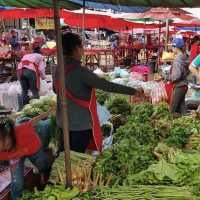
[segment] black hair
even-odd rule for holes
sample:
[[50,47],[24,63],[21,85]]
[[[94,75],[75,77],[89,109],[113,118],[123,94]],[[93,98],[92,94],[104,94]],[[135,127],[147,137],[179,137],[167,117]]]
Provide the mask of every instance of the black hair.
[[33,53],[37,53],[40,54],[41,53],[41,49],[38,45],[38,47],[36,47],[33,49]]
[[200,37],[196,35],[192,40],[191,44],[193,44],[197,42],[198,41],[200,41]]
[[62,41],[63,51],[64,55],[72,55],[74,51],[75,48],[77,47],[81,47],[82,45],[82,41],[79,35],[74,33],[68,32],[67,33],[63,33],[62,36]]
[[16,143],[15,128],[13,120],[9,119],[4,119],[0,121],[0,138],[1,140],[5,140],[5,139],[8,135],[11,139],[11,149],[8,149],[8,151],[10,151],[16,148]]

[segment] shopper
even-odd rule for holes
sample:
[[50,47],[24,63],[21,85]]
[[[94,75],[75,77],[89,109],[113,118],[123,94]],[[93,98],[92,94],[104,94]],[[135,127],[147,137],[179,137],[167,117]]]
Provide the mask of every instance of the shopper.
[[176,38],[173,42],[173,48],[175,56],[169,76],[166,77],[167,80],[171,82],[171,90],[172,88],[171,94],[170,109],[173,114],[179,114],[183,115],[186,114],[185,98],[188,88],[187,80],[186,79],[189,71],[188,68],[189,63],[186,55],[185,54],[185,48],[184,40],[181,38]]
[[11,30],[10,34],[11,33],[10,43],[11,47],[11,48],[13,51],[17,51],[20,50],[20,45],[18,36],[16,30],[12,29],[14,30]]
[[[92,138],[96,149],[100,151],[102,150],[102,137],[101,130],[97,113],[96,101],[95,88],[111,92],[119,93],[129,95],[142,95],[143,93],[136,90],[132,88],[116,84],[109,82],[104,79],[100,78],[92,72],[85,67],[81,67],[81,58],[83,54],[83,47],[82,42],[79,36],[75,34],[71,33],[67,33],[62,36],[65,68],[65,77],[66,95],[68,114],[69,119],[70,141],[70,146],[72,150],[79,152],[85,152]],[[61,114],[62,106],[60,101],[59,88],[60,90],[59,73],[59,66],[58,66],[55,74],[54,83],[54,88],[57,94],[57,118],[58,126],[61,127]]]
[[199,36],[195,36],[193,39],[190,51],[190,65],[192,62],[200,52],[200,40]]
[[192,74],[192,76],[193,74],[195,78],[197,83],[199,84],[200,82],[200,70],[199,72],[200,66],[200,54],[197,56],[196,57],[192,62],[189,67],[189,69]]
[[18,69],[18,74],[22,90],[22,95],[23,105],[25,105],[29,103],[29,98],[28,93],[29,89],[32,93],[33,98],[35,99],[39,98],[40,82],[40,78],[45,79],[45,72],[46,64],[44,56],[42,56],[40,50],[40,46],[39,48],[38,46],[33,49],[33,53],[25,55],[21,60],[21,61],[18,66],[17,71]]
[[11,200],[17,200],[22,194],[24,187],[24,164],[27,157],[31,161],[33,165],[37,167],[41,176],[40,184],[44,186],[48,179],[50,172],[51,166],[54,160],[52,154],[45,150],[42,145],[45,141],[40,140],[43,139],[35,132],[34,125],[40,120],[47,117],[51,113],[49,112],[34,118],[30,121],[17,126],[9,117],[0,116],[0,160],[6,160],[10,161],[11,179],[12,179],[11,184]]

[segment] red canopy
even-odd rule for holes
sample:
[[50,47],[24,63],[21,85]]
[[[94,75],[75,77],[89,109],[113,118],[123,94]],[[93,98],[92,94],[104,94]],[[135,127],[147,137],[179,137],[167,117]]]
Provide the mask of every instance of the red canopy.
[[[112,18],[112,17],[104,15],[90,14],[85,14],[85,28],[91,28],[89,29],[98,28],[105,28],[116,31],[124,30],[128,28],[128,29],[139,28],[150,29],[157,28],[160,26],[156,24],[146,25],[142,23],[129,22],[121,19]],[[51,9],[11,9],[9,10],[4,10],[0,11],[0,18],[3,19],[13,19],[28,18],[49,17],[53,17],[53,10]],[[61,13],[61,17],[64,18],[65,23],[71,26],[76,27],[80,27],[80,29],[83,25],[83,14],[71,12],[66,10],[62,10]]]
[[[142,23],[129,22],[121,19],[112,18],[112,17],[104,15],[90,14],[85,14],[85,27],[88,28],[106,28],[112,30],[118,31],[123,30],[137,28],[141,28],[148,29],[157,28],[160,26],[156,24],[152,25],[146,25]],[[83,14],[71,12],[69,11],[63,11],[62,16],[64,19],[65,23],[66,23],[71,26],[80,27],[84,26],[83,25]]]
[[0,19],[8,19],[12,20],[12,19],[29,18],[46,17],[53,17],[53,10],[51,9],[10,9],[6,10],[1,10],[0,13]]
[[193,19],[193,20],[178,22],[180,23],[173,23],[174,26],[179,27],[200,27],[200,19]]
[[176,18],[183,20],[190,20],[195,19],[195,18],[189,15],[189,13],[183,10],[176,8],[153,8],[148,11],[144,13],[140,13],[142,14],[138,15],[138,18],[151,18],[159,20],[170,19],[178,19]]

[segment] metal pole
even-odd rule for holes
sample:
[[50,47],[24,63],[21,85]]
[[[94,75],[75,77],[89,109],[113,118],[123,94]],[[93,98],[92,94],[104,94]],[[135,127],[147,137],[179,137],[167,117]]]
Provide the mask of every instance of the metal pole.
[[59,91],[60,99],[62,107],[61,113],[62,115],[62,126],[64,141],[65,164],[66,174],[66,187],[71,187],[72,185],[71,165],[70,156],[70,152],[69,135],[68,118],[67,111],[67,107],[65,97],[65,90],[64,63],[63,53],[62,44],[62,39],[60,29],[60,22],[58,1],[60,0],[53,0],[54,8],[55,31],[56,32],[57,52],[57,56],[59,71],[59,78],[61,86]]
[[82,36],[83,46],[85,46],[85,12],[86,0],[83,0],[83,10],[82,23]]
[[166,19],[166,38],[165,49],[167,52],[168,48],[169,36],[169,19]]

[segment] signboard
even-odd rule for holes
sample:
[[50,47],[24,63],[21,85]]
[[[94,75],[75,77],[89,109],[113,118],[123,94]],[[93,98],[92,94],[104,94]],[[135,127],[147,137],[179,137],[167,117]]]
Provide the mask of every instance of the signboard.
[[35,29],[54,29],[54,27],[55,27],[53,18],[36,18],[35,21]]

